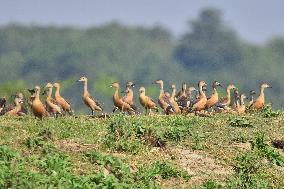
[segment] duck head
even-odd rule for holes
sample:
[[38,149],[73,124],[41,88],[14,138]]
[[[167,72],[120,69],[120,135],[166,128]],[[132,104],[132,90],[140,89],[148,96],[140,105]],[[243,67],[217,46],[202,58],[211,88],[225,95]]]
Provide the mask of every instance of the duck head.
[[207,86],[206,82],[202,80],[198,82],[198,87],[202,87],[203,88],[205,86]]
[[140,93],[144,93],[145,91],[145,87],[140,87],[139,90]]
[[184,81],[182,84],[182,90],[186,90],[187,86],[187,85]]
[[53,84],[50,82],[48,83],[47,83],[45,87],[43,93],[42,91],[42,95],[48,94],[47,93],[48,90],[53,88]]
[[250,93],[251,96],[255,95],[257,93],[253,90],[251,90]]
[[112,87],[116,89],[120,88],[119,87],[119,83],[117,82],[115,82],[111,84],[110,87]]
[[152,83],[154,84],[163,84],[163,80],[157,80]]
[[171,87],[172,89],[176,89],[176,85],[172,84]]
[[56,88],[60,88],[60,84],[56,82],[57,83],[55,83],[52,85]]
[[213,89],[214,88],[218,86],[222,87],[222,86],[218,81],[214,81],[212,85]]
[[83,76],[79,78],[81,79],[78,80],[78,82],[87,82],[88,81],[87,77]]
[[236,85],[230,84],[229,84],[227,88],[229,90],[231,90],[238,89],[234,86]]
[[265,83],[261,84],[261,88],[273,88],[269,85],[270,84]]
[[135,87],[135,85],[132,81],[128,81],[126,85],[126,87]]

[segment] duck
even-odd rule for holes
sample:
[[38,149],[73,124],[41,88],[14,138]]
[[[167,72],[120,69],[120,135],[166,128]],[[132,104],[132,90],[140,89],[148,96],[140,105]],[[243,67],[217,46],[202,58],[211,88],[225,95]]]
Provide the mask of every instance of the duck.
[[158,112],[158,108],[156,104],[152,98],[148,96],[146,96],[145,91],[145,86],[144,88],[143,86],[139,88],[139,99],[140,103],[145,109],[145,113],[146,115],[149,108],[149,114],[153,113],[151,111],[152,109],[156,111],[157,112]]
[[230,104],[232,104],[232,109],[235,110],[238,108],[239,108],[240,104],[240,97],[238,89],[235,89],[233,93],[234,95],[234,102]]
[[17,96],[16,95],[14,100],[15,106],[5,113],[5,115],[12,116],[18,116],[22,108],[23,100],[21,97]]
[[125,92],[125,96],[123,98],[124,101],[129,104],[133,105],[133,96],[134,96],[132,88],[136,85],[131,81],[128,81],[126,85],[126,90],[123,92]]
[[35,86],[34,90],[34,94],[32,94],[32,98],[33,100],[31,102],[31,108],[34,115],[34,116],[40,118],[38,119],[43,119],[43,117],[45,117],[49,116],[49,114],[40,99],[40,88],[39,86]]
[[71,107],[70,103],[63,98],[60,93],[60,84],[56,82],[56,83],[53,84],[53,88],[54,86],[56,90],[55,93],[55,100],[56,102],[61,108],[64,112],[68,112],[70,114],[68,115],[73,115],[73,111]]
[[187,97],[186,93],[187,87],[187,85],[184,81],[182,84],[182,89],[178,92],[177,93],[175,97],[177,99],[181,98],[182,97]]
[[263,108],[265,104],[265,97],[264,90],[267,88],[272,88],[269,84],[265,83],[264,83],[260,85],[260,93],[257,99],[251,104],[250,109],[252,109],[259,110]]
[[126,85],[126,90],[124,91],[125,95],[123,98],[123,101],[131,105],[131,106],[136,112],[137,114],[138,112],[138,108],[134,105],[133,98],[134,95],[132,87],[133,89],[135,85],[132,81],[128,81]]
[[115,89],[115,91],[113,97],[113,101],[115,108],[116,108],[123,112],[129,112],[127,113],[131,115],[135,114],[135,109],[129,104],[124,101],[123,100],[120,96],[119,92],[120,86],[121,85],[117,82],[115,82],[113,83],[109,86]]
[[7,111],[6,112],[6,107],[7,101],[6,97],[1,97],[0,100],[0,116],[4,115]]
[[242,93],[239,98],[239,101],[240,103],[236,109],[237,113],[241,114],[245,113],[246,109],[245,102],[243,101],[247,98],[245,94],[243,93]]
[[21,109],[18,113],[18,115],[23,116],[28,114],[28,109],[27,104],[26,102],[28,101],[26,101],[22,92],[17,92],[16,95],[16,97],[20,98],[22,102],[21,105]]
[[199,96],[197,100],[193,106],[192,105],[192,110],[196,112],[196,111],[200,111],[205,109],[207,101],[207,98],[205,93],[207,84],[206,83],[206,82],[202,80],[198,82],[199,92]]
[[169,100],[170,96],[170,94],[169,93],[164,91],[164,84],[163,80],[157,80],[153,83],[160,85],[160,92],[158,98],[158,103],[162,109],[163,109],[164,113],[169,114],[173,113],[174,111],[172,106]]
[[253,90],[252,90],[248,93],[250,93],[250,97],[248,105],[249,108],[253,103],[254,101],[254,95],[257,93]]
[[[172,84],[171,86],[172,90],[172,94],[169,99],[170,102],[172,106],[175,113],[176,114],[182,113],[181,112],[181,110],[176,100],[175,101],[176,93],[176,85]],[[185,92],[184,90],[184,94],[185,96]]]
[[62,111],[60,106],[56,103],[55,99],[52,98],[52,94],[53,84],[49,82],[50,83],[47,83],[45,87],[48,90],[46,91],[45,89],[44,93],[47,92],[46,101],[45,100],[47,109],[48,110],[50,114],[54,115],[54,117],[57,117],[58,115],[62,115]]
[[236,85],[230,84],[227,87],[227,91],[226,89],[227,95],[225,97],[221,98],[217,104],[216,105],[217,109],[224,110],[228,110],[232,108],[229,107],[231,103],[231,90],[238,89],[234,86]]
[[218,86],[222,87],[222,86],[218,81],[214,81],[212,84],[212,88],[213,90],[212,94],[207,100],[206,105],[206,109],[210,109],[212,107],[217,103],[218,103],[219,99],[219,97],[217,89]]
[[191,94],[195,91],[198,91],[195,87],[191,86],[189,87],[187,87],[185,93],[186,91],[185,96],[181,96],[176,100],[182,112],[182,113],[186,113],[188,112],[190,107],[194,102],[195,101],[193,97],[193,94]]
[[88,81],[87,77],[83,76],[77,81],[79,82],[83,82],[83,87],[84,85],[82,99],[86,106],[90,108],[91,109],[91,113],[94,117],[95,114],[95,111],[99,111],[99,112],[103,111],[103,108],[101,104],[95,99],[91,96],[88,90]]

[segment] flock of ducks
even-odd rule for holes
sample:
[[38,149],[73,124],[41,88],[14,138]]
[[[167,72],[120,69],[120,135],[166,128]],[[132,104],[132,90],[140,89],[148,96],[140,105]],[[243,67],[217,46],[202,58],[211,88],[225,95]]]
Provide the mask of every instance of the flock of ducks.
[[[212,82],[212,93],[208,98],[206,94],[207,85],[205,81],[198,81],[198,89],[192,86],[188,87],[186,83],[182,83],[181,90],[177,91],[176,85],[171,85],[172,92],[170,93],[164,90],[164,84],[163,80],[158,80],[152,83],[157,84],[160,90],[157,103],[151,97],[146,95],[146,89],[142,85],[139,89],[139,102],[145,109],[145,114],[148,115],[156,114],[161,107],[163,113],[167,115],[182,114],[200,114],[228,112],[233,113],[242,114],[251,109],[259,110],[262,109],[265,103],[265,97],[264,90],[271,87],[266,83],[261,84],[259,95],[256,99],[254,99],[255,91],[250,91],[249,98],[243,93],[239,94],[238,90],[233,84],[229,84],[226,89],[226,96],[219,98],[218,88],[223,86],[217,81]],[[43,92],[46,96],[45,103],[41,101],[40,97],[41,93],[41,88],[35,85],[34,89],[28,90],[31,94],[26,104],[22,93],[18,93],[13,96],[14,100],[14,105],[6,106],[6,98],[0,98],[0,115],[17,116],[27,115],[30,110],[34,116],[40,118],[52,116],[54,117],[63,116],[67,114],[71,115],[75,114],[70,104],[60,93],[60,83],[47,83]],[[112,83],[110,87],[114,88],[113,101],[114,107],[112,111],[113,113],[118,110],[126,114],[133,115],[141,114],[140,113],[134,103],[134,93],[133,89],[135,85],[132,81],[127,82],[125,90],[121,93],[120,88],[120,84],[117,82]],[[88,78],[84,76],[77,81],[83,83],[83,92],[82,99],[86,106],[91,109],[91,114],[95,116],[95,112],[103,112],[103,106],[96,99],[92,97],[88,90]],[[55,88],[55,92],[53,97],[53,88]],[[244,102],[247,98],[249,102]],[[233,93],[233,97],[231,97],[232,91]],[[123,92],[124,96],[120,96]]]

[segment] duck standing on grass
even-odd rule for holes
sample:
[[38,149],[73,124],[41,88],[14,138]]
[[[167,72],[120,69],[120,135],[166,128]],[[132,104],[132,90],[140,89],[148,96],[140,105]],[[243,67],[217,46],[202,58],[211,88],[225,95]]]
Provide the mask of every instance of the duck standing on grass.
[[99,112],[103,111],[102,105],[96,100],[92,97],[88,91],[88,81],[87,77],[83,76],[77,81],[79,82],[83,82],[84,87],[83,89],[83,93],[82,97],[83,101],[87,107],[88,106],[91,110],[91,113],[93,116],[95,111],[101,111]]
[[212,107],[217,103],[218,103],[219,97],[217,89],[218,86],[222,87],[220,83],[218,81],[214,81],[212,85],[212,87],[213,91],[211,96],[209,96],[211,97],[207,99],[206,105],[206,109],[210,109]]
[[269,84],[265,83],[264,83],[260,85],[260,93],[258,97],[252,104],[250,107],[250,109],[252,109],[259,110],[263,108],[265,104],[265,97],[264,90],[267,88],[272,88]]
[[139,93],[139,99],[140,103],[145,109],[145,113],[147,116],[147,111],[149,108],[149,114],[152,114],[151,110],[153,109],[154,110],[157,112],[158,112],[158,106],[157,108],[155,101],[154,103],[153,99],[148,96],[147,97],[145,93],[145,89],[144,87],[140,87],[139,91],[140,95]]
[[68,115],[73,115],[73,111],[71,107],[70,103],[63,98],[60,93],[60,84],[58,83],[54,83],[53,85],[55,88],[56,89],[55,94],[55,99],[57,104],[61,107],[64,112],[68,112],[70,114]]
[[60,107],[52,97],[52,92],[53,84],[51,83],[46,83],[48,84],[44,87],[47,88],[47,91],[44,91],[45,94],[47,92],[46,102],[46,106],[49,113],[51,114],[56,118],[58,115],[62,115],[62,111]]
[[169,93],[164,91],[164,84],[163,80],[157,80],[153,83],[155,84],[159,84],[160,86],[160,92],[158,98],[158,103],[163,110],[165,114],[173,114],[174,112],[174,110],[172,104],[171,105],[169,98],[170,100],[170,95]]
[[18,116],[22,108],[23,100],[23,99],[17,96],[16,95],[14,100],[15,106],[5,113],[5,115],[12,116]]
[[44,117],[49,116],[49,114],[46,110],[45,106],[43,104],[40,99],[40,88],[39,86],[35,86],[34,90],[34,94],[32,94],[31,108],[33,113],[35,117],[37,117],[41,119]]
[[199,81],[198,85],[199,89],[199,94],[197,102],[192,106],[192,110],[195,112],[199,112],[205,109],[207,101],[207,98],[205,92],[207,84],[206,85],[205,81]]
[[231,103],[231,90],[238,89],[234,86],[236,85],[230,84],[227,87],[227,95],[219,100],[219,101],[216,105],[215,111],[216,110],[218,112],[225,110],[230,110],[231,108],[229,107]]
[[120,86],[118,82],[115,82],[113,83],[109,86],[115,89],[115,91],[113,97],[113,101],[115,108],[121,109],[119,110],[123,112],[125,112],[123,113],[128,112],[128,114],[133,115],[135,114],[135,109],[129,104],[124,101],[123,100],[120,96],[119,92]]

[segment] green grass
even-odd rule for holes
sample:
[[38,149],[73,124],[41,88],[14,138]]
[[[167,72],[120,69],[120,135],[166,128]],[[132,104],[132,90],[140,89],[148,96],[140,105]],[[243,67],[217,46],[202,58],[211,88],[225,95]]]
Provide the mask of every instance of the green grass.
[[283,151],[273,148],[270,143],[270,139],[284,139],[284,114],[280,111],[275,112],[268,108],[262,112],[241,116],[226,114],[214,115],[210,117],[182,116],[142,116],[132,117],[119,114],[107,119],[101,119],[85,116],[38,120],[28,116],[15,118],[0,117],[0,188],[152,188],[283,188],[284,162]]

